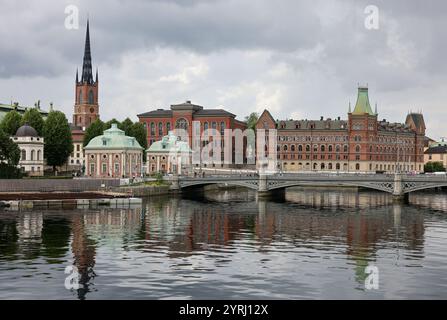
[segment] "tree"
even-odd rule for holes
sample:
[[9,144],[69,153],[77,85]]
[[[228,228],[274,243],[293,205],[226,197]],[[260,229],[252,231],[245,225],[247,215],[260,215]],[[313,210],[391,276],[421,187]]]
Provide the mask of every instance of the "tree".
[[56,167],[64,164],[73,150],[73,145],[70,127],[68,121],[65,116],[65,114],[59,111],[50,111],[50,112],[44,125],[43,135],[45,140],[45,145],[44,152],[47,164],[53,167],[53,171],[56,172]]
[[429,162],[424,165],[424,171],[427,172],[444,172],[446,171],[445,167],[444,167],[442,162]]
[[125,120],[118,125],[118,128],[124,131],[126,135],[131,136],[132,136],[132,130],[133,122],[128,118],[125,119]]
[[9,112],[8,112],[3,119],[0,124],[0,130],[2,130],[6,135],[10,136],[14,136],[21,125],[22,116],[17,112],[17,111],[13,110]]
[[20,159],[20,150],[17,144],[10,139],[9,135],[4,132],[0,129],[0,178],[16,178],[20,177],[20,171],[17,167]]
[[94,138],[103,134],[104,131],[106,126],[100,119],[96,119],[86,130],[84,136],[83,145],[84,147]]
[[134,122],[130,128],[129,136],[133,136],[144,149],[143,152],[143,161],[147,161],[146,160],[147,138],[146,131],[143,124],[138,122],[135,123]]
[[250,115],[245,117],[245,122],[246,120],[247,126],[250,130],[251,129],[255,130],[256,128],[256,124],[259,118],[259,114],[255,112],[252,112]]
[[105,130],[110,129],[112,125],[113,124],[117,124],[119,127],[120,123],[117,119],[114,118],[110,120],[106,122],[105,122],[104,126]]
[[27,124],[35,129],[39,135],[40,136],[44,135],[43,134],[44,121],[42,116],[40,112],[35,108],[30,108],[32,109],[27,109],[27,110],[24,114],[21,121],[21,125]]

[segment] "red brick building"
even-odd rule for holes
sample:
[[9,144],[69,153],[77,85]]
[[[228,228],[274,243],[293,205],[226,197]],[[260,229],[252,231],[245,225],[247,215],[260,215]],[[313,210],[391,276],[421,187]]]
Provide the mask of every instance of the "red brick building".
[[266,109],[257,121],[256,129],[277,129],[277,158],[276,163],[277,169],[285,171],[327,171],[372,172],[380,171],[387,172],[403,171],[407,172],[411,171],[422,172],[424,163],[425,122],[422,114],[416,113],[411,113],[407,115],[405,123],[391,123],[384,120],[378,120],[377,108],[373,113],[368,96],[368,88],[359,86],[357,101],[353,111],[349,108],[347,120],[324,118],[322,117],[318,120],[284,120],[276,121]]
[[192,149],[192,122],[196,121],[200,122],[200,133],[202,134],[204,130],[211,129],[215,129],[219,131],[222,137],[225,129],[239,129],[244,130],[248,127],[245,122],[237,120],[235,115],[223,109],[204,109],[201,105],[192,104],[190,100],[184,103],[172,105],[169,110],[163,109],[159,109],[140,114],[138,116],[140,122],[146,127],[148,146],[157,141],[161,140],[164,136],[168,135],[168,132],[177,128],[184,129],[188,132],[190,146]]

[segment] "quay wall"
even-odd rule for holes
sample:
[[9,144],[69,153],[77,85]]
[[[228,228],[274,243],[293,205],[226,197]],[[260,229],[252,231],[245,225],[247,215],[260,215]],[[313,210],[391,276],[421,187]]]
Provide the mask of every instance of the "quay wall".
[[120,179],[0,179],[0,192],[53,192],[57,191],[64,192],[73,192],[94,191],[108,189],[120,186]]

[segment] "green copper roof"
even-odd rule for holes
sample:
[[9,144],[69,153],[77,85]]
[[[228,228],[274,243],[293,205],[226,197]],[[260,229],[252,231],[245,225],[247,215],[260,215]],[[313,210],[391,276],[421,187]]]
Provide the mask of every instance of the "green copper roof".
[[123,130],[118,129],[117,125],[114,123],[110,129],[104,131],[104,134],[96,137],[92,139],[84,149],[89,150],[95,150],[100,149],[104,150],[113,149],[138,150],[143,150],[143,149],[136,139],[133,137],[126,136]]
[[371,108],[368,95],[368,88],[366,87],[359,87],[358,90],[358,95],[356,104],[352,114],[358,114],[356,115],[364,114],[375,115]]
[[154,142],[147,150],[147,152],[160,152],[167,153],[171,152],[182,153],[188,153],[192,152],[187,142],[178,140],[178,137],[174,135],[173,131],[169,131],[168,135],[163,137],[162,140]]

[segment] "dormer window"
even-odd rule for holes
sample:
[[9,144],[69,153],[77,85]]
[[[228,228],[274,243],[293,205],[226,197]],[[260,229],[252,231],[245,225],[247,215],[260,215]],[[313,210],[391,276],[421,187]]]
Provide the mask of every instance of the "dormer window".
[[105,146],[107,145],[107,141],[105,140],[102,141],[104,147]]

